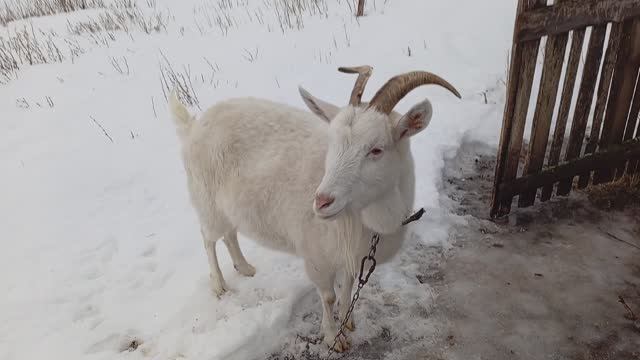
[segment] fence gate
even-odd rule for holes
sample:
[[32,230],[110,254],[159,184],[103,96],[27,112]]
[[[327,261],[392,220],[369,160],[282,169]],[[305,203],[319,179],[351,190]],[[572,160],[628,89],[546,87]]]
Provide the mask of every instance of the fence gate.
[[[518,207],[527,207],[533,204],[538,193],[541,201],[550,200],[555,187],[557,196],[568,195],[576,179],[579,188],[615,180],[626,174],[640,173],[640,132],[637,128],[640,105],[640,86],[638,79],[640,64],[640,0],[556,0],[548,6],[547,0],[518,0],[502,130],[495,174],[491,218],[509,214],[514,197],[518,195]],[[538,95],[534,102],[531,96],[536,69],[541,74]],[[531,124],[528,145],[523,148],[523,138],[528,117]],[[538,51],[542,51],[543,63],[537,68]],[[565,140],[565,131],[569,126],[570,130]]]

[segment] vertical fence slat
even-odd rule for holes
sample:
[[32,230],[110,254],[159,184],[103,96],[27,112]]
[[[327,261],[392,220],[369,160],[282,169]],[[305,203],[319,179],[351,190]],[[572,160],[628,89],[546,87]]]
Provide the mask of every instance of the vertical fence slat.
[[[639,156],[635,158],[635,163],[634,161],[630,162],[630,174],[634,174],[634,176],[640,176],[640,156]],[[640,124],[637,126],[634,138],[640,138]],[[640,122],[640,114],[638,114],[638,122]],[[637,90],[640,90],[640,86],[639,86]]]
[[638,158],[633,159],[636,161],[630,161],[630,166],[629,175],[636,176],[640,171],[640,159]]
[[[610,144],[620,143],[622,140],[628,113],[630,107],[636,79],[630,74],[636,74],[638,63],[638,54],[640,51],[640,21],[629,20],[623,23],[623,34],[619,53],[613,77],[609,103],[607,108],[602,135],[600,143],[600,149],[606,149]],[[598,170],[594,173],[593,183],[597,184],[613,181],[615,169],[623,164],[615,163],[609,168]]]
[[[544,56],[544,62],[540,86],[533,119],[532,132],[529,146],[529,150],[524,169],[524,174],[527,175],[537,173],[542,167],[548,142],[550,128],[558,91],[559,82],[562,71],[562,67],[566,49],[568,34],[566,33],[555,36],[550,36],[547,40]],[[518,201],[518,207],[528,207],[534,203],[536,194],[536,188],[528,192],[520,195]]]
[[[501,136],[494,180],[494,189],[490,217],[505,215],[510,211],[512,197],[503,200],[499,191],[499,185],[505,181],[513,180],[517,174],[517,168],[520,155],[528,105],[534,73],[539,44],[539,39],[522,43],[518,43],[515,37],[518,30],[516,21],[509,71],[507,93]],[[523,12],[533,8],[545,6],[547,0],[518,0],[517,17]]]
[[[596,103],[592,125],[588,142],[585,148],[585,155],[590,154],[595,152],[599,141],[605,109],[607,104],[612,78],[613,72],[616,62],[620,44],[622,32],[622,23],[612,23],[609,38],[609,42],[607,48],[601,73],[600,81],[598,86]],[[590,178],[590,172],[581,173],[578,186],[580,188],[584,188],[588,185]]]
[[[632,134],[628,130],[632,129],[635,130],[636,120],[638,118],[632,118],[632,114],[634,110],[635,89],[632,93],[632,100],[630,100],[629,108],[627,118],[625,122],[626,124],[623,133],[622,142],[631,138]],[[626,170],[627,164],[628,162],[631,163],[635,162],[635,159],[629,159],[629,161],[622,161],[619,167],[615,170],[614,179],[617,179],[623,176]],[[635,72],[631,73],[630,76],[635,79],[633,88],[636,89],[637,85],[638,77],[637,77],[640,66],[640,61],[636,61],[636,68]]]
[[636,81],[635,90],[629,113],[624,135],[623,140],[624,142],[633,138],[637,123],[638,119],[638,115],[640,111],[640,79],[639,77],[640,73],[636,73]]
[[[636,157],[631,159],[629,163],[628,174],[634,176],[640,176],[640,157]],[[636,137],[640,137],[640,134],[636,136]]]
[[[523,63],[521,68],[520,79],[513,117],[513,127],[511,133],[508,151],[508,155],[502,180],[504,182],[513,181],[516,177],[522,148],[523,138],[531,93],[535,71],[539,42],[534,40],[524,44],[523,55]],[[502,210],[508,213],[511,207],[511,200],[504,200],[500,206]]]
[[[555,126],[553,139],[548,161],[548,166],[554,166],[558,164],[560,158],[562,146],[564,140],[566,125],[570,110],[571,102],[573,95],[578,68],[585,35],[585,29],[579,29],[573,31],[571,46],[567,68],[565,72],[565,77],[558,114]],[[546,201],[550,199],[553,191],[553,185],[549,185],[542,188],[541,201]]]
[[[579,157],[582,147],[585,132],[594,95],[598,73],[602,57],[606,32],[606,27],[601,25],[593,28],[591,34],[587,52],[587,58],[584,66],[582,79],[576,105],[567,148],[565,156],[565,161],[570,161]],[[570,193],[573,177],[559,182],[557,190],[557,195],[565,195]]]
[[[629,114],[626,127],[624,136],[622,141],[627,141],[633,138],[639,119],[638,117],[640,112],[640,71],[637,76],[635,91],[633,100]],[[636,173],[640,159],[636,158],[631,158],[628,163],[626,171],[628,175],[632,175]],[[640,134],[635,134],[635,136],[640,136]]]

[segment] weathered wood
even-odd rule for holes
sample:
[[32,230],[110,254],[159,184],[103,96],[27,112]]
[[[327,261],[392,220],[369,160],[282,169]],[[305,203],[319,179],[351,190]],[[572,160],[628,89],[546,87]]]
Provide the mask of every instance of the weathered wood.
[[637,156],[633,157],[629,160],[627,169],[626,173],[630,176],[640,176],[640,156]]
[[[573,31],[571,46],[563,88],[558,114],[554,131],[554,135],[549,155],[548,166],[554,166],[558,164],[560,157],[565,134],[567,120],[569,115],[579,64],[585,36],[585,28]],[[550,199],[553,191],[553,183],[544,187],[541,194],[541,200],[546,201]]]
[[[520,71],[520,80],[518,84],[517,97],[515,101],[515,107],[513,117],[513,124],[509,138],[508,155],[504,165],[505,167],[502,180],[507,182],[513,180],[517,175],[526,121],[536,64],[539,41],[524,43],[523,56],[523,63]],[[509,212],[511,207],[511,201],[500,204],[500,213],[504,214]]]
[[628,117],[624,135],[623,140],[624,141],[628,140],[634,137],[634,135],[638,120],[638,116],[640,112],[640,71],[636,76],[636,82],[634,95]]
[[509,199],[532,188],[537,188],[545,185],[552,184],[575,173],[604,168],[608,167],[613,159],[628,159],[640,156],[640,138],[636,138],[622,144],[613,144],[604,152],[598,152],[573,161],[545,169],[541,172],[521,177],[508,183],[502,183],[500,186],[500,196],[504,199]]
[[[607,49],[605,55],[598,87],[596,104],[589,139],[585,148],[585,155],[595,152],[599,141],[601,129],[610,89],[613,72],[616,62],[620,44],[622,32],[622,23],[612,23],[609,38]],[[584,188],[588,185],[590,178],[590,172],[580,174],[578,188]]]
[[[633,175],[638,176],[640,177],[640,156],[638,156],[634,158],[629,162],[629,174]],[[637,140],[640,139],[640,125],[639,123],[636,129],[635,134],[632,138]],[[637,117],[637,121],[640,122],[640,114],[638,114]],[[640,90],[640,86],[639,86],[638,85],[637,91]],[[639,79],[639,85],[640,85],[640,78]]]
[[[593,28],[591,34],[587,52],[587,58],[583,70],[583,74],[575,110],[569,139],[565,155],[565,161],[570,161],[579,157],[582,147],[583,141],[596,86],[597,79],[602,57],[606,32],[606,26],[598,26]],[[557,195],[561,196],[566,195],[570,192],[573,181],[573,175],[577,175],[577,172],[567,179],[560,182],[557,188]]]
[[[517,163],[522,143],[525,119],[515,118],[516,110],[520,111],[523,105],[521,97],[529,98],[537,53],[539,41],[533,41],[521,44],[517,43],[515,37],[517,27],[514,31],[514,35],[507,85],[506,101],[494,179],[494,188],[490,216],[494,217],[506,214],[510,211],[511,201],[500,197],[499,186],[505,179],[511,179],[515,177],[517,170]],[[516,16],[527,10],[537,7],[545,6],[545,0],[518,0]],[[511,170],[514,166],[508,162],[512,161],[514,151],[516,152],[515,159],[515,171]]]
[[[635,156],[637,157],[632,157],[632,158],[629,162],[628,174],[631,175],[636,176],[640,176],[640,156]],[[640,138],[640,134],[636,134],[636,138]]]
[[[628,21],[623,24],[623,32],[619,55],[617,60],[610,93],[610,100],[607,109],[600,144],[600,149],[606,149],[612,144],[619,143],[622,141],[628,113],[630,107],[636,80],[633,75],[637,74],[638,66],[640,66],[640,21]],[[614,177],[614,171],[623,165],[623,163],[613,162],[611,168],[595,171],[593,183],[597,184],[611,181]]]
[[364,10],[365,0],[358,0],[357,3],[357,11],[356,16],[359,17],[364,15]]
[[[633,158],[632,159],[629,163],[629,174],[636,174],[640,177],[640,156]],[[633,139],[640,139],[640,123],[637,128],[634,136]],[[640,116],[638,119],[639,123],[640,121]]]
[[635,158],[635,161],[630,161],[630,164],[634,164],[630,167],[629,175],[630,174],[634,176],[640,176],[640,175],[638,175],[640,172],[640,156],[639,156]]
[[546,35],[553,35],[567,32],[573,29],[594,25],[599,25],[611,22],[620,22],[640,15],[640,2],[636,0],[569,0],[554,5],[524,12],[517,17],[517,40],[521,42],[540,38]]
[[[524,169],[524,174],[530,174],[537,173],[542,167],[548,142],[550,128],[558,91],[560,77],[562,72],[562,68],[566,50],[568,34],[562,34],[555,36],[549,37],[546,44],[544,56],[544,61],[540,86],[532,124],[532,133],[529,145],[529,150]],[[532,189],[531,191],[520,195],[518,201],[518,207],[527,207],[533,204],[535,200],[536,189]]]
[[[636,74],[636,82],[634,96],[631,104],[623,138],[623,142],[633,138],[638,120],[638,113],[640,109],[640,77],[639,79],[640,74]],[[621,177],[625,174],[631,175],[635,173],[636,164],[638,159],[633,158],[628,161],[629,162],[624,164],[616,170],[616,179]]]

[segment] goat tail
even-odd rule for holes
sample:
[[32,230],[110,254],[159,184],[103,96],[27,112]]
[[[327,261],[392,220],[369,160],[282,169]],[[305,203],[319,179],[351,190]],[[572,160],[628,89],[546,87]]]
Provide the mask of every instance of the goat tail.
[[181,140],[183,140],[189,135],[191,128],[193,120],[192,116],[187,109],[181,102],[178,97],[176,89],[175,89],[170,93],[169,104],[169,108],[176,126],[176,131]]

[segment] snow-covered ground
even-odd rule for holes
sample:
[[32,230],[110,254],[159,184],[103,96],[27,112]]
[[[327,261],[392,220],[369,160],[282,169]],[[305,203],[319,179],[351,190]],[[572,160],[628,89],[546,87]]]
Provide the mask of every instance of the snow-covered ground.
[[[415,235],[406,242],[407,249],[420,244],[448,246],[450,227],[466,220],[453,214],[439,201],[443,153],[457,149],[464,135],[493,145],[497,144],[516,1],[434,0],[367,0],[366,17],[354,18],[352,2],[345,0],[256,1],[240,0],[137,1],[140,20],[129,20],[127,27],[89,33],[73,26],[108,16],[108,9],[92,9],[12,22],[2,29],[3,41],[26,28],[46,44],[58,44],[61,62],[20,66],[0,88],[0,238],[0,359],[227,359],[262,359],[311,330],[290,315],[295,307],[307,303],[311,312],[320,312],[319,302],[300,302],[314,292],[298,259],[264,249],[241,236],[241,248],[258,273],[252,278],[243,278],[235,273],[227,253],[221,250],[221,266],[232,291],[218,300],[210,291],[207,262],[195,214],[190,204],[175,131],[167,112],[162,81],[170,69],[187,76],[200,104],[192,109],[199,112],[219,100],[240,96],[262,97],[305,108],[296,88],[301,84],[316,96],[337,104],[346,104],[354,78],[337,72],[337,66],[372,65],[375,70],[363,97],[369,98],[391,75],[411,70],[429,70],[449,80],[463,94],[462,102],[440,87],[422,87],[412,92],[396,108],[401,112],[426,96],[434,103],[434,117],[429,128],[412,142],[418,176],[416,205],[427,208],[428,216],[411,226]],[[429,289],[414,290],[414,257],[399,256],[397,261],[375,271],[381,288],[396,293],[399,309],[415,304],[430,307]],[[376,319],[360,319],[354,337],[356,345],[376,331]],[[393,326],[411,332],[406,313]],[[364,290],[363,297],[384,302],[383,296]],[[133,340],[140,344],[136,351],[126,351]],[[286,6],[292,3],[303,4],[300,8]]]

